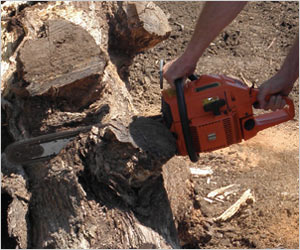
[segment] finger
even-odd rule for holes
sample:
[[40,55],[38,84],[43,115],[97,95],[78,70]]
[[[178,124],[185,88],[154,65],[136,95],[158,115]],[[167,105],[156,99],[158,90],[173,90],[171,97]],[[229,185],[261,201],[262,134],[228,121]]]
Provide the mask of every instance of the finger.
[[281,109],[285,106],[286,102],[285,101],[282,97],[283,96],[278,95],[274,96],[271,97],[266,107],[266,110],[271,109],[272,111],[276,111],[277,109]]
[[166,71],[164,74],[163,72],[163,76],[170,85],[173,86],[174,84],[174,80],[176,79],[174,79],[172,74],[168,74]]
[[281,95],[277,95],[276,98],[275,104],[273,108],[273,111],[275,111],[275,110],[284,108],[284,107],[286,103],[284,99]]
[[259,107],[262,109],[266,109],[267,103],[267,101],[265,100],[267,93],[267,89],[263,87],[261,87],[257,96],[257,100],[259,103]]
[[163,76],[167,81],[168,83],[172,85],[175,79],[174,79],[173,75],[174,75],[171,70],[170,68],[173,62],[174,61],[171,61],[169,62],[164,65],[162,70]]
[[279,108],[279,109],[283,109],[286,104],[286,102],[284,98],[281,98],[281,102]]
[[270,110],[275,111],[274,108],[275,108],[276,100],[276,96],[271,96],[269,100],[264,108],[266,110],[272,109]]
[[265,100],[265,95],[264,95],[260,93],[259,93],[257,97],[257,102],[258,100],[259,106],[260,108],[265,109],[265,108],[267,104],[267,102]]
[[282,105],[284,101],[282,97],[283,96],[277,95],[276,97],[275,108],[277,109],[281,109],[285,106],[283,105],[282,107]]

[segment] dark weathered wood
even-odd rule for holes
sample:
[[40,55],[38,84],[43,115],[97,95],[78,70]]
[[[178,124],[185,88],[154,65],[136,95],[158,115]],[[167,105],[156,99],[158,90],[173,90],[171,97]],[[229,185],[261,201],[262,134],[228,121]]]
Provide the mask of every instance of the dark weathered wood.
[[110,45],[111,49],[120,50],[128,54],[134,54],[145,50],[154,46],[168,37],[171,31],[167,18],[161,9],[156,6],[153,2],[124,2],[120,1],[113,5],[115,11],[111,13],[110,26],[111,29],[110,34]]
[[6,161],[5,154],[1,155],[1,228],[2,230],[1,235],[2,240],[6,241],[4,245],[2,242],[2,248],[15,248],[16,245],[20,248],[25,249],[29,246],[30,237],[29,237],[31,228],[29,214],[29,205],[31,197],[31,193],[28,189],[29,182],[28,178],[26,174],[21,166],[17,166],[10,164]]
[[19,60],[22,67],[22,79],[30,84],[25,88],[31,96],[40,95],[45,93],[51,88],[56,89],[79,80],[91,81],[95,79],[98,75],[102,75],[107,61],[106,57],[91,35],[81,27],[65,20],[48,20],[42,27],[43,29],[39,39],[26,41],[20,50]]
[[[105,129],[99,129],[95,127],[90,133],[83,134],[75,140],[59,155],[46,164],[38,164],[24,167],[31,181],[31,188],[32,196],[30,203],[32,207],[31,216],[35,218],[32,222],[32,247],[40,248],[44,247],[51,248],[139,248],[146,244],[153,244],[158,248],[178,247],[177,235],[169,202],[163,184],[160,165],[152,166],[150,162],[155,163],[155,159],[139,148],[135,148],[130,142],[119,142],[109,126]],[[150,169],[144,169],[146,165]],[[155,171],[150,167],[156,167]]]

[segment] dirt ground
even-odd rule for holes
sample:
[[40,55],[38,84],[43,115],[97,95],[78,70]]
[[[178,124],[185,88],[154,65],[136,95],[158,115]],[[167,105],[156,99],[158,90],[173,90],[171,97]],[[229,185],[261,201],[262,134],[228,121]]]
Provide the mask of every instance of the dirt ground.
[[[263,131],[249,141],[210,153],[201,153],[199,162],[194,164],[184,157],[177,157],[190,167],[203,168],[212,168],[213,174],[209,177],[192,176],[196,201],[199,205],[202,213],[208,220],[219,215],[235,202],[246,189],[250,189],[256,201],[247,207],[229,221],[211,225],[212,238],[205,242],[197,241],[183,245],[184,248],[299,248],[299,200],[298,189],[299,173],[298,169],[299,155],[299,131],[298,122],[299,114],[298,107],[299,85],[298,80],[290,95],[294,101],[296,109],[296,115],[294,120]],[[298,31],[298,2],[249,2],[245,8],[240,14],[210,45],[199,62],[195,74],[223,74],[247,80],[258,86],[274,74],[280,67]],[[192,34],[195,23],[203,5],[203,2],[156,2],[165,12],[169,17],[169,22],[172,28],[171,36],[165,41],[148,51],[137,56],[130,68],[129,84],[136,108],[145,116],[158,114],[160,110],[160,95],[158,71],[160,59],[171,60],[182,53]],[[238,189],[235,193],[220,201],[208,202],[205,198],[210,191],[231,184],[239,184]]]

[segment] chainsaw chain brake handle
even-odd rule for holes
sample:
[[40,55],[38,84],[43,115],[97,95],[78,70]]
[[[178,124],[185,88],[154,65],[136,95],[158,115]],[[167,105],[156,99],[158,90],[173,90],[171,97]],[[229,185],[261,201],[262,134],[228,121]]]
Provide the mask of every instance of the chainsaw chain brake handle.
[[[294,105],[293,101],[289,97],[283,96],[284,100],[285,100],[288,107],[271,112],[266,113],[254,116],[255,131],[255,133],[262,130],[289,120],[293,119],[295,115]],[[258,103],[257,97],[259,90],[258,88],[253,88],[251,91],[251,103],[254,105]],[[266,96],[266,100],[270,100],[270,96]],[[247,131],[247,126],[245,127]]]
[[[178,110],[180,117],[181,122],[182,130],[184,137],[185,144],[189,157],[192,162],[197,162],[199,158],[199,157],[194,148],[193,141],[190,129],[189,122],[190,122],[188,118],[185,99],[184,94],[183,88],[184,86],[183,82],[183,78],[179,78],[174,81],[174,83],[176,90],[177,102],[178,106]],[[196,78],[191,78],[189,77],[190,80],[194,79],[195,81],[198,77],[192,76]]]

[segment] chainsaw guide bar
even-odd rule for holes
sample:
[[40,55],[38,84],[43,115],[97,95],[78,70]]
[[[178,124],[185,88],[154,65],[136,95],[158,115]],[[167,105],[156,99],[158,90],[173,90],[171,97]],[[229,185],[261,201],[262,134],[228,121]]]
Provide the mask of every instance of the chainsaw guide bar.
[[79,134],[90,131],[93,126],[102,127],[108,126],[110,124],[104,124],[102,125],[95,125],[83,127],[74,130],[70,130],[53,133],[43,135],[36,137],[15,142],[9,145],[4,151],[6,155],[8,161],[15,164],[28,164],[51,159],[53,157],[59,154],[62,149]]

